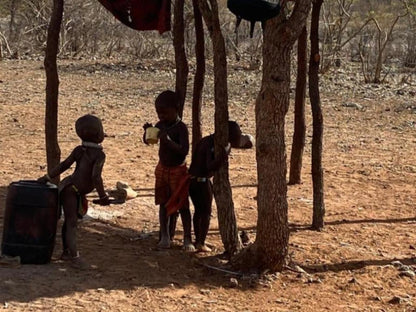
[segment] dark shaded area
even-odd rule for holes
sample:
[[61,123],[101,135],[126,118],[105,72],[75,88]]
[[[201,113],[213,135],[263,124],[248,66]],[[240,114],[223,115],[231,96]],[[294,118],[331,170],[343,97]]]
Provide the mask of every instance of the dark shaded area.
[[[241,278],[243,273],[235,271],[227,265],[227,256],[220,254],[200,258],[200,255],[188,254],[182,251],[182,246],[176,242],[170,250],[158,250],[156,246],[158,238],[158,231],[146,232],[135,229],[122,227],[114,221],[85,220],[79,224],[79,243],[81,252],[86,261],[94,267],[90,270],[82,271],[71,268],[68,264],[57,259],[61,252],[61,237],[59,229],[56,238],[56,244],[51,263],[46,265],[22,265],[18,267],[10,267],[0,266],[0,273],[3,281],[0,285],[0,303],[14,301],[25,303],[34,301],[41,297],[56,298],[70,295],[76,292],[101,289],[106,291],[115,290],[129,291],[141,287],[154,289],[168,287],[185,287],[189,285],[195,285],[199,288],[220,287],[229,287],[231,277]],[[401,259],[373,259],[324,264],[305,265],[299,264],[307,273],[338,272],[348,270],[356,270],[369,266],[378,266],[389,265],[393,261],[399,261],[405,265],[415,265],[416,259],[410,257]],[[416,217],[410,218],[354,220],[339,220],[325,223],[331,225],[371,223],[395,223],[416,221]],[[0,235],[3,231],[3,221],[7,188],[3,185],[0,189]],[[243,291],[252,290],[255,284],[249,279],[240,279],[238,288]],[[290,224],[290,230],[310,230],[310,225]],[[138,196],[153,196],[153,188],[136,188],[137,192],[149,192]],[[256,231],[254,227],[239,228],[251,233]],[[218,235],[218,229],[210,229],[209,235]],[[171,267],[178,266],[182,267],[180,273]],[[58,223],[58,229],[62,226],[62,219]],[[243,187],[243,185],[236,185],[233,187]],[[177,236],[183,235],[179,230]]]
[[[69,264],[58,259],[62,250],[60,230],[62,226],[62,219],[58,223],[58,231],[56,237],[55,247],[51,263],[44,265],[34,265],[30,264],[10,267],[0,265],[1,280],[0,287],[0,303],[13,301],[24,302],[31,302],[41,297],[56,298],[83,291],[100,289],[111,290],[133,290],[138,287],[158,288],[171,287],[184,287],[190,284],[203,288],[223,286],[229,284],[226,276],[222,279],[217,275],[207,274],[207,269],[201,266],[197,256],[182,251],[182,246],[175,242],[170,250],[160,250],[156,248],[158,237],[158,232],[145,232],[123,227],[113,222],[106,222],[93,219],[81,221],[78,227],[79,247],[83,257],[93,268],[83,271],[72,268]],[[7,187],[0,187],[0,232],[3,233],[5,202]],[[181,274],[171,268],[179,265],[182,269]],[[178,231],[177,236],[181,236],[182,232]]]

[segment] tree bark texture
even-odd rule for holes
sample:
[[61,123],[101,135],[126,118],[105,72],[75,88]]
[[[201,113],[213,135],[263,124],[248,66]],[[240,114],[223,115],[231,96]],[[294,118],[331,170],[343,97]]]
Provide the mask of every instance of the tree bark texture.
[[[215,152],[216,154],[228,144],[228,101],[227,78],[227,68],[225,42],[220,27],[217,0],[209,0],[209,6],[207,0],[198,0],[199,7],[210,34],[213,45],[214,71],[214,77],[215,119]],[[230,256],[236,253],[242,248],[242,244],[238,234],[238,231],[228,172],[228,162],[218,170],[214,176],[214,194],[218,212],[219,229],[225,250]]]
[[285,143],[285,116],[288,110],[289,102],[290,70],[290,56],[292,47],[299,36],[305,24],[310,8],[311,0],[298,0],[288,20],[283,13],[266,22],[264,33],[263,56],[263,72],[261,89],[256,100],[256,150],[258,185],[258,216],[256,241],[232,262],[242,269],[247,270],[247,265],[254,266],[260,271],[268,270],[275,271],[280,271],[285,263],[288,252],[288,242],[289,238],[287,192],[286,175],[287,171]]
[[10,4],[10,15],[9,30],[8,41],[11,42],[16,41],[16,31],[15,26],[16,28],[15,22],[16,14],[19,4],[19,0],[12,0]]
[[297,73],[296,88],[295,101],[294,124],[294,131],[292,145],[290,167],[289,184],[301,184],[301,177],[303,154],[305,143],[306,126],[305,123],[305,104],[306,86],[307,64],[307,30],[306,25],[302,30],[301,34],[298,39],[297,56]]
[[[53,5],[52,14],[48,28],[47,41],[44,63],[46,75],[46,98],[45,121],[45,134],[47,158],[47,163],[48,171],[60,163],[60,156],[61,152],[58,143],[57,133],[58,117],[58,106],[59,84],[59,79],[57,67],[57,58],[59,42],[59,37],[63,13],[64,0],[54,0]],[[53,180],[54,184],[59,182],[59,176]]]
[[195,45],[196,63],[196,70],[194,80],[193,92],[192,109],[192,151],[196,145],[202,137],[202,124],[201,119],[202,97],[203,88],[204,84],[205,70],[205,43],[202,16],[198,6],[197,0],[192,0],[193,5],[195,28],[195,33],[196,41]]
[[319,43],[319,23],[320,11],[323,1],[324,0],[317,0],[313,2],[310,39],[311,45],[311,51],[309,67],[309,92],[312,111],[313,123],[312,152],[312,169],[313,191],[313,213],[312,228],[319,230],[323,228],[324,224],[325,207],[324,202],[324,183],[322,163],[323,129],[323,118],[321,106],[319,84],[319,66],[320,62]]
[[185,29],[184,24],[184,0],[175,0],[174,14],[173,35],[173,41],[175,56],[176,73],[176,77],[175,92],[179,95],[179,99],[180,99],[178,112],[180,117],[182,118],[186,94],[189,69],[188,63],[185,51],[184,42],[184,33]]

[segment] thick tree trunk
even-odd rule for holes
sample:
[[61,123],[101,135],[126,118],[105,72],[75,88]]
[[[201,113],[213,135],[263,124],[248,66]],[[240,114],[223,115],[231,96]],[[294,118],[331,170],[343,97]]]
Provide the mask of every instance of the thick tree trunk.
[[[52,14],[48,29],[47,42],[44,63],[46,75],[46,98],[45,121],[45,134],[47,157],[47,163],[48,171],[60,163],[60,150],[57,137],[58,111],[59,80],[57,66],[57,57],[59,42],[59,35],[61,26],[64,2],[63,0],[54,0]],[[54,184],[59,182],[59,176],[53,180]]]
[[256,244],[258,245],[257,252],[260,257],[259,261],[264,269],[281,270],[287,254],[289,233],[288,228],[288,216],[286,174],[285,125],[285,116],[287,112],[289,103],[290,63],[290,48],[281,45],[273,47],[267,43],[276,37],[268,38],[265,34],[264,61],[264,68],[262,88],[256,102],[256,153],[258,176],[258,215]]
[[205,70],[205,45],[203,25],[202,16],[198,6],[197,0],[192,0],[193,6],[195,25],[195,33],[196,41],[195,45],[196,63],[196,70],[194,80],[193,94],[192,107],[192,150],[202,137],[201,109],[202,105],[202,93],[204,84]]
[[[228,144],[228,109],[227,68],[225,43],[220,26],[218,12],[218,8],[216,0],[209,0],[210,4],[208,7],[206,0],[198,0],[198,4],[210,34],[212,40],[214,53],[214,80],[215,88],[214,92],[215,102],[215,152],[217,153]],[[224,164],[214,175],[214,192],[218,213],[218,218],[220,233],[225,250],[230,256],[239,251],[242,247],[241,241],[238,234],[237,224],[235,215],[231,189],[228,172],[228,164]]]
[[189,69],[184,44],[184,20],[183,16],[184,12],[184,0],[175,0],[174,14],[173,35],[173,42],[175,55],[176,75],[176,79],[175,90],[179,96],[180,100],[179,109],[179,114],[182,119],[187,87],[187,82]]
[[233,259],[233,264],[244,270],[250,269],[278,271],[282,269],[288,253],[288,242],[289,236],[286,174],[287,170],[286,163],[285,136],[285,117],[289,104],[290,68],[290,60],[291,48],[303,29],[310,9],[310,0],[298,0],[288,21],[283,14],[268,21],[264,33],[263,58],[263,71],[262,86],[256,101],[256,151],[258,183],[258,216],[256,241],[245,251]]
[[305,118],[305,104],[306,86],[307,64],[307,29],[305,25],[298,39],[297,58],[297,71],[296,90],[295,101],[294,124],[294,130],[291,155],[290,168],[289,184],[297,184],[301,183],[301,177],[303,154],[305,143],[305,135],[306,131]]
[[311,46],[311,51],[309,69],[309,90],[313,119],[312,157],[313,200],[313,215],[312,228],[319,230],[323,228],[324,224],[325,207],[324,202],[324,184],[322,162],[323,130],[323,120],[320,97],[319,84],[319,66],[320,62],[319,43],[319,21],[320,11],[323,0],[316,0],[313,4],[311,24],[311,32],[310,36]]

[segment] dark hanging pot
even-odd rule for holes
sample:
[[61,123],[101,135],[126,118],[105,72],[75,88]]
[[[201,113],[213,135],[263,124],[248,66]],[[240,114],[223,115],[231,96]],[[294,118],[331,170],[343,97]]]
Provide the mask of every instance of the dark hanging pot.
[[250,21],[251,25],[250,30],[250,37],[253,38],[254,27],[256,22],[259,21],[262,23],[262,28],[264,28],[264,23],[265,21],[278,15],[281,8],[280,3],[277,3],[265,0],[227,0],[227,6],[230,11],[235,14],[237,18],[236,29],[237,29],[242,19]]

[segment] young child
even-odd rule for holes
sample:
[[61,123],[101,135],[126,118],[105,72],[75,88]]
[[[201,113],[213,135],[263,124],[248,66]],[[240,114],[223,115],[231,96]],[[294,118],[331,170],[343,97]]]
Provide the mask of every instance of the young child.
[[204,243],[208,232],[210,222],[212,201],[213,197],[212,184],[210,179],[214,174],[224,163],[228,161],[228,156],[231,150],[231,146],[239,146],[241,135],[241,131],[239,125],[234,121],[228,121],[229,135],[229,144],[220,151],[220,156],[216,158],[214,151],[214,135],[210,135],[205,137],[200,140],[194,149],[192,160],[189,170],[191,176],[189,190],[190,196],[194,205],[195,211],[193,219],[195,236],[195,246],[198,251],[207,252],[212,250]]
[[[159,205],[160,239],[158,245],[161,248],[170,248],[171,239],[173,239],[176,224],[177,212],[169,217],[165,206],[173,192],[177,189],[181,180],[187,175],[187,168],[185,163],[185,159],[189,149],[188,127],[182,122],[178,115],[178,98],[176,93],[170,90],[166,90],[159,94],[155,101],[155,106],[159,121],[155,125],[159,130],[159,161],[155,170],[155,204]],[[182,206],[179,210],[184,228],[184,237],[183,246],[186,251],[194,251],[195,249],[192,243],[191,232],[191,216],[189,208],[189,202],[187,197]],[[144,142],[148,144],[146,140],[146,129],[153,126],[149,123],[145,123],[143,127],[145,131],[143,138]]]
[[101,175],[105,159],[105,155],[100,144],[104,138],[104,133],[102,124],[100,119],[92,115],[86,115],[79,118],[76,122],[75,126],[77,135],[82,139],[82,145],[77,146],[66,159],[44,176],[38,179],[39,182],[46,182],[67,170],[75,162],[76,166],[72,175],[68,176],[61,181],[59,185],[60,203],[64,212],[64,220],[62,231],[63,252],[61,256],[61,260],[70,260],[75,267],[82,269],[89,267],[80,257],[77,247],[76,240],[77,220],[87,213],[87,201],[85,195],[89,193],[95,188],[99,194],[99,199],[93,202],[102,205],[109,205],[109,199],[104,189],[103,182]]

